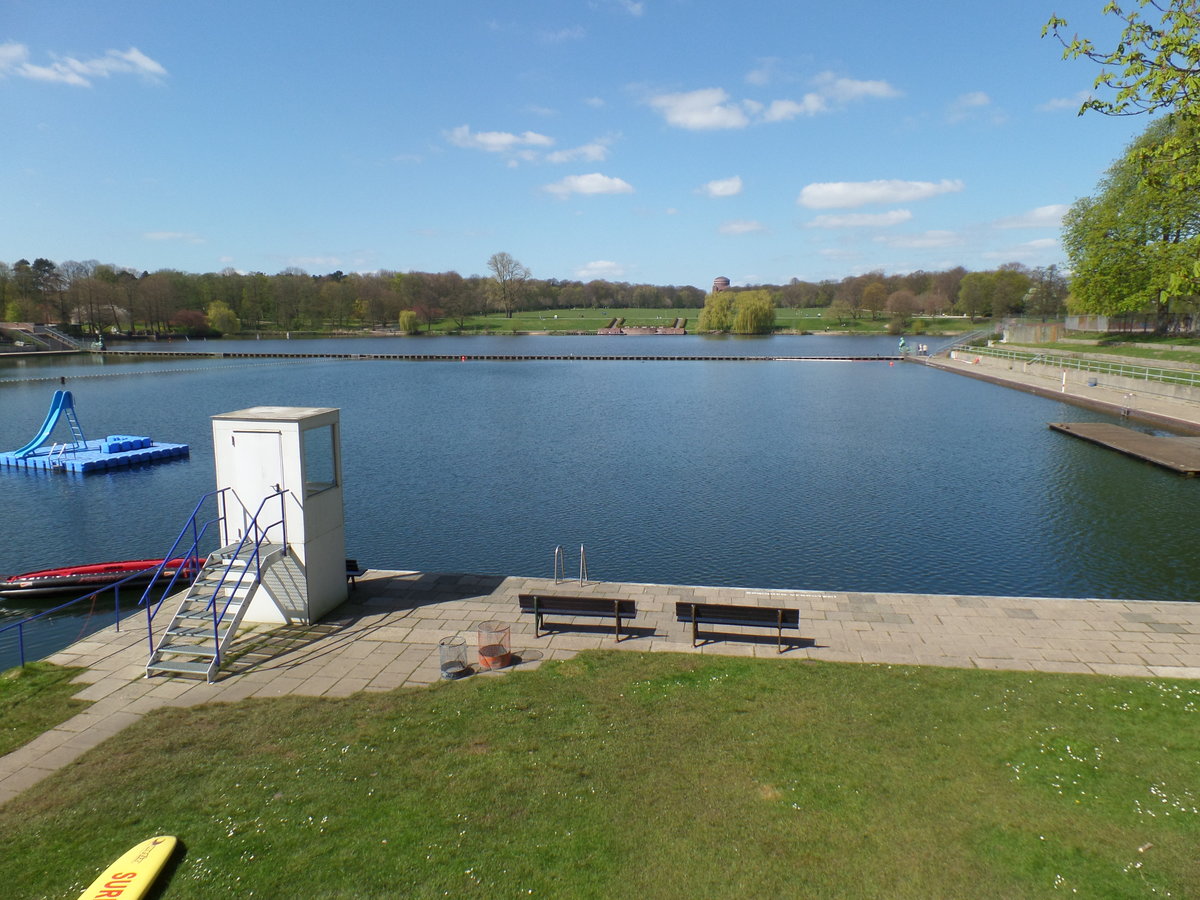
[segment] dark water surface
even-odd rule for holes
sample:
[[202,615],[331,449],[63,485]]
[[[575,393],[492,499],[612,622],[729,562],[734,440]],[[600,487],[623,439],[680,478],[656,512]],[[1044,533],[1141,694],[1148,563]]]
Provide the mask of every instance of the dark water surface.
[[[1200,481],[1184,479],[1048,430],[1049,421],[1107,421],[1101,414],[921,366],[880,362],[563,361],[413,362],[355,360],[101,360],[91,357],[0,361],[0,451],[18,448],[36,432],[64,376],[88,438],[123,432],[192,445],[190,460],[83,477],[0,469],[0,572],[164,554],[200,495],[214,487],[210,416],[257,405],[333,406],[341,408],[348,552],[367,567],[550,576],[555,545],[566,546],[569,571],[586,544],[590,576],[598,580],[837,590],[1194,600],[1200,597],[1200,557],[1195,553]],[[896,339],[809,336],[716,341],[691,337],[529,337],[211,342],[204,348],[399,353],[821,356],[895,353]]]

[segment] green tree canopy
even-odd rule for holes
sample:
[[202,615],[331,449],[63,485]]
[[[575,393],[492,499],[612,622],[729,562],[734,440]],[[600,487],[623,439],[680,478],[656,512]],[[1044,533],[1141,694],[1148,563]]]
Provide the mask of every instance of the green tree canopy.
[[221,301],[214,301],[208,305],[207,310],[208,326],[223,334],[235,334],[241,331],[241,322],[231,308],[225,303]]
[[[1160,111],[1200,113],[1200,10],[1194,0],[1136,0],[1136,6],[1111,0],[1103,8],[1103,13],[1120,19],[1125,25],[1119,40],[1111,49],[1098,49],[1090,39],[1077,36],[1068,39],[1062,36],[1069,22],[1054,15],[1043,28],[1043,36],[1051,32],[1064,45],[1064,59],[1087,58],[1103,66],[1093,85],[1096,90],[1103,89],[1111,96],[1093,96],[1084,101],[1079,113],[1093,110],[1109,115],[1127,115]],[[1158,12],[1158,23],[1144,16],[1139,10]]]
[[[1200,121],[1178,116],[1169,116],[1155,121],[1108,170],[1094,197],[1080,198],[1063,220],[1063,242],[1073,273],[1071,282],[1072,308],[1081,312],[1113,314],[1151,309],[1163,313],[1173,298],[1188,297],[1200,292],[1200,191],[1179,191],[1164,174],[1179,163],[1153,154],[1166,141],[1196,142],[1200,137]],[[1200,185],[1200,173],[1193,159],[1189,175]]]
[[734,321],[733,304],[733,294],[728,291],[710,293],[707,297],[698,322],[698,330],[702,332],[728,332],[733,326]]
[[775,307],[769,291],[763,290],[737,292],[734,299],[734,320],[732,330],[739,334],[768,334],[772,331],[775,321]]

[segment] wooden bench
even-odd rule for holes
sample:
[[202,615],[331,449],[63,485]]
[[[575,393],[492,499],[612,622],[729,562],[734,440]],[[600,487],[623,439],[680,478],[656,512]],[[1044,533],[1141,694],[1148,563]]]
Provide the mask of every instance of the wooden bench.
[[636,605],[634,600],[627,599],[546,595],[538,594],[518,594],[520,612],[533,614],[535,618],[535,637],[539,637],[542,630],[543,619],[545,615],[590,617],[597,618],[613,618],[615,623],[614,632],[617,642],[621,640],[621,620],[632,620],[636,614]]
[[785,628],[799,631],[799,609],[722,604],[705,604],[681,601],[676,603],[676,617],[679,622],[692,622],[692,645],[696,647],[700,638],[699,625],[722,625],[776,628],[778,641],[777,652],[783,652],[782,632]]
[[346,571],[346,576],[351,588],[356,588],[356,579],[366,574],[366,569],[360,568],[356,559],[345,559]]

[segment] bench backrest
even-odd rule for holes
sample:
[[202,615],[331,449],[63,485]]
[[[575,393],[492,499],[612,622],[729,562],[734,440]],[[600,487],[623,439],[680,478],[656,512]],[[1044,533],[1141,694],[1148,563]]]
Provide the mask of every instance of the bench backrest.
[[693,622],[693,608],[695,612],[695,621],[706,624],[743,625],[757,625],[775,627],[781,624],[786,628],[799,628],[799,609],[721,604],[703,604],[681,601],[676,603],[676,613],[677,621]]
[[521,594],[518,597],[520,609],[524,612],[538,612],[550,614],[613,616],[615,609],[621,618],[633,618],[636,614],[636,602],[630,599]]

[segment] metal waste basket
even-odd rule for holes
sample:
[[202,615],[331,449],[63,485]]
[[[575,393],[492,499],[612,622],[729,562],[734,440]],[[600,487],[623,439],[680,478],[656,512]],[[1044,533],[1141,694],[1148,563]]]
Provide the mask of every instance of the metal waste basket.
[[478,629],[478,646],[479,662],[482,667],[490,669],[506,667],[511,661],[510,641],[510,625],[495,621],[489,621],[479,624]]
[[451,679],[458,678],[471,672],[467,662],[467,646],[465,638],[461,636],[453,636],[444,638],[439,641],[439,665],[442,678]]

